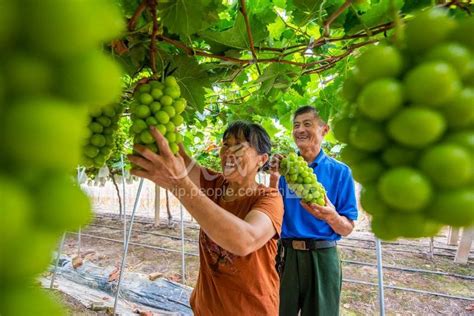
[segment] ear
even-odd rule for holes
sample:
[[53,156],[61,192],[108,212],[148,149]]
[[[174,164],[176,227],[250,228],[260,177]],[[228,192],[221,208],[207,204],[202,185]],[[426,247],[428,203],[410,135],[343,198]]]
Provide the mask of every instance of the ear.
[[258,164],[259,169],[263,167],[265,165],[269,158],[269,155],[266,153],[259,156],[260,160]]
[[322,135],[324,136],[329,132],[330,128],[328,124],[324,124],[323,126]]

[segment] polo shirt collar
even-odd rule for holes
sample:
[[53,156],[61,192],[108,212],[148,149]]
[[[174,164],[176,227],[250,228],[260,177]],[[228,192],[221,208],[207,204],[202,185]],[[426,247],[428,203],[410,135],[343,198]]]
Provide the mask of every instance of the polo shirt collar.
[[321,163],[326,157],[326,156],[322,148],[321,148],[319,153],[316,157],[311,163],[310,165],[311,167],[315,167]]
[[[308,166],[315,167],[319,164],[326,158],[326,154],[324,152],[322,148],[321,148],[319,153],[316,157]],[[301,154],[298,150],[298,156],[302,155]]]

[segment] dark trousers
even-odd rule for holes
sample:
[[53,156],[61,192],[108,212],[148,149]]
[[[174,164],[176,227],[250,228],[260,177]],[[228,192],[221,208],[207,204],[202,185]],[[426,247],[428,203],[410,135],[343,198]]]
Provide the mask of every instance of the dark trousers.
[[312,316],[317,315],[326,316],[339,315],[339,307],[342,282],[342,272],[337,247],[313,250],[295,250],[289,247],[285,247],[284,264],[282,268],[280,282],[280,303],[279,316],[296,316],[300,311],[302,316]]

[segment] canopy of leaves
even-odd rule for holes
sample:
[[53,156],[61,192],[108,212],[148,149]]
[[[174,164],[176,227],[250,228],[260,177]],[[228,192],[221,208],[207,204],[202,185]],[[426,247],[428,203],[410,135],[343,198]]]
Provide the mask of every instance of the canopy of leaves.
[[308,104],[316,106],[324,119],[329,120],[343,105],[339,92],[346,73],[350,69],[359,50],[385,39],[393,31],[395,16],[409,18],[411,12],[433,5],[433,0],[201,0],[115,0],[128,22],[129,31],[111,45],[113,53],[127,71],[130,82],[137,82],[137,76],[147,76],[160,77],[171,74],[177,78],[184,96],[189,104],[185,114],[187,129],[185,138],[188,145],[194,146],[198,143],[209,145],[209,141],[218,142],[223,128],[230,120],[247,119],[262,123],[272,136],[288,137],[291,126],[291,113],[298,107]]

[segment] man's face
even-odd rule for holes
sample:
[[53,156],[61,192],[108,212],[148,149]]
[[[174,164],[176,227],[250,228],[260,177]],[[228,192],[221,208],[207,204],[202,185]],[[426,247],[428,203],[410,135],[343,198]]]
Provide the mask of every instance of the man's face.
[[314,113],[309,112],[298,115],[294,118],[293,125],[293,137],[296,144],[300,150],[310,147],[320,146],[322,142],[324,137],[329,130],[329,126],[321,121],[316,117]]

